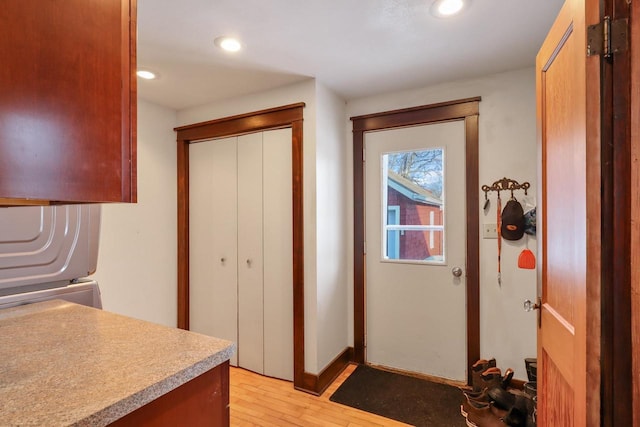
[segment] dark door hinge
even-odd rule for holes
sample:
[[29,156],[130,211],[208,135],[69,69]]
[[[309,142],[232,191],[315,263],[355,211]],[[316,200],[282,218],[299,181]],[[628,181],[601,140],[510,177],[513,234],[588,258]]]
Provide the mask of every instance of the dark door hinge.
[[589,26],[587,30],[587,56],[601,55],[607,59],[611,59],[614,53],[623,52],[627,51],[628,47],[628,18],[613,20],[607,15],[603,21],[597,24]]

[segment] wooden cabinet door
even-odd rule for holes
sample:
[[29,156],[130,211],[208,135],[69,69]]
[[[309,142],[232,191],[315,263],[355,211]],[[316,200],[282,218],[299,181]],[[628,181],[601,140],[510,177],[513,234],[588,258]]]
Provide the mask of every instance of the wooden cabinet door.
[[597,376],[588,373],[593,359],[591,353],[599,348],[599,330],[588,326],[589,313],[588,289],[599,288],[599,184],[592,179],[599,177],[599,78],[597,57],[586,58],[586,26],[593,17],[598,20],[598,0],[567,0],[548,35],[537,57],[537,125],[541,156],[541,186],[539,204],[541,223],[540,277],[541,293],[541,322],[538,333],[538,426],[582,426],[599,424],[597,402],[599,392]]
[[10,199],[38,199],[43,201],[86,202],[134,202],[136,198],[136,157],[135,140],[136,118],[135,39],[136,0],[105,0],[97,1],[75,0],[53,1],[31,0],[8,0],[2,2],[0,49],[2,64],[0,68],[0,204],[20,204],[24,201]]
[[110,427],[141,427],[190,426],[207,426],[226,427],[230,425],[229,393],[229,362],[225,362],[130,413],[110,424]]

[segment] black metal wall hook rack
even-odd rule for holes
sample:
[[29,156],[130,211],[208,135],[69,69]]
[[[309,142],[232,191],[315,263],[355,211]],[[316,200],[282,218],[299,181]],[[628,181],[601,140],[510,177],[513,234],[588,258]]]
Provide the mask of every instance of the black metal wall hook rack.
[[494,182],[491,186],[485,185],[481,187],[485,194],[485,200],[488,200],[488,193],[492,191],[497,192],[499,197],[501,191],[511,191],[511,198],[514,198],[514,191],[519,190],[524,190],[524,194],[527,195],[527,191],[530,187],[530,182],[524,182],[521,184],[514,180],[505,177],[501,179]]

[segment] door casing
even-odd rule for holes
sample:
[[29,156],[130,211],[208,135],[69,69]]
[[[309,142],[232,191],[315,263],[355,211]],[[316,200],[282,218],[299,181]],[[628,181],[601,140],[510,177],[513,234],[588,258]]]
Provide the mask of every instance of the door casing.
[[354,213],[354,362],[365,363],[365,268],[366,258],[365,249],[364,172],[364,134],[369,131],[398,128],[406,126],[428,124],[453,120],[465,120],[466,167],[466,220],[467,233],[466,256],[467,291],[466,295],[467,313],[467,381],[471,382],[471,366],[480,356],[479,272],[479,188],[478,165],[478,121],[480,96],[460,100],[352,117],[353,133]]
[[[637,219],[632,217],[632,205],[637,189],[632,183],[633,174],[637,172],[637,156],[632,156],[632,151],[638,144],[638,113],[632,111],[633,106],[637,106],[639,50],[636,43],[640,41],[638,4],[625,0],[586,0],[587,24],[595,23],[609,15],[613,21],[628,19],[630,44],[628,48],[614,53],[610,60],[593,57],[587,59],[587,68],[594,77],[587,85],[587,98],[600,103],[600,121],[594,119],[595,114],[589,116],[593,126],[599,126],[599,145],[591,144],[601,151],[592,153],[600,160],[587,163],[588,173],[599,176],[601,181],[601,192],[590,197],[600,200],[599,210],[600,214],[600,253],[595,252],[600,258],[601,269],[597,272],[601,282],[588,295],[589,300],[597,299],[593,313],[588,313],[590,325],[601,325],[600,349],[601,371],[601,402],[599,414],[593,414],[593,419],[602,414],[601,425],[607,426],[630,425],[640,425],[638,374],[640,370],[633,372],[633,354],[637,360],[639,352],[637,336],[635,342],[633,335],[638,329],[632,325],[633,310],[637,318],[637,305],[632,304],[632,278],[635,273],[632,242],[634,225]],[[633,405],[629,404],[627,396],[633,396]],[[591,375],[599,372],[588,367]],[[596,405],[588,402],[590,410]],[[596,84],[599,76],[600,85]]]

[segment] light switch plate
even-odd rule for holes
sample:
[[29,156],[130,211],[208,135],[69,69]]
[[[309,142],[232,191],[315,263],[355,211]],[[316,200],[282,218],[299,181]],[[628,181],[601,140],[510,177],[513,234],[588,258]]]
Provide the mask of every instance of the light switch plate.
[[498,238],[497,231],[497,224],[493,223],[495,224],[483,224],[483,238],[486,239],[496,239]]

